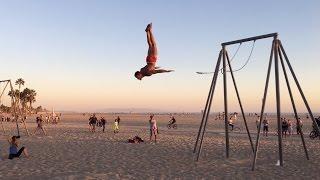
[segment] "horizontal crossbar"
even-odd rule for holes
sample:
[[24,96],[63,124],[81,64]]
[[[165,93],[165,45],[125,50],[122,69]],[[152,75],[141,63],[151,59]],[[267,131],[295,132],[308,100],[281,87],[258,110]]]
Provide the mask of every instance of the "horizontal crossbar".
[[246,42],[251,41],[253,41],[266,38],[274,37],[274,38],[278,36],[278,33],[272,33],[268,34],[257,36],[252,37],[248,38],[241,39],[233,41],[225,42],[220,45],[224,46],[230,45],[234,44]]
[[7,82],[11,80],[0,80],[0,84],[2,82]]

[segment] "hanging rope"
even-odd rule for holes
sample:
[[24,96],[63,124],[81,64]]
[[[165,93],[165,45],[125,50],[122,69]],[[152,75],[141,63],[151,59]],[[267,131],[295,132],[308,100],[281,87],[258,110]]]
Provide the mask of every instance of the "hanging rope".
[[[250,53],[244,65],[239,68],[232,71],[233,72],[236,72],[242,70],[249,62],[252,56],[253,51],[255,46],[255,41],[254,39]],[[220,69],[220,70],[223,75],[223,68]],[[230,70],[226,70],[226,72],[231,72]],[[230,62],[230,64],[232,60],[231,58]]]
[[[243,43],[239,43],[239,45],[236,50],[231,59],[230,62],[232,62],[232,61],[237,54],[242,44]],[[211,74],[215,72],[213,72],[195,72],[198,74]]]

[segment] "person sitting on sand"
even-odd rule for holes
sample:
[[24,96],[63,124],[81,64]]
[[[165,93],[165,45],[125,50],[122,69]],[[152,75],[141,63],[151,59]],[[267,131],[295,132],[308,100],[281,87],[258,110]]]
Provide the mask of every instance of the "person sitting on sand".
[[37,126],[33,134],[37,134],[35,133],[39,130],[41,130],[45,136],[46,134],[46,132],[44,127],[43,126],[43,121],[41,115],[40,117],[36,117],[36,120]]
[[152,139],[153,134],[154,136],[154,141],[156,144],[158,131],[157,124],[157,123],[155,119],[154,120],[154,115],[151,115],[150,118],[149,122],[150,128],[150,143]]
[[144,142],[144,140],[138,136],[133,137],[135,138],[129,139],[128,138],[128,143],[140,143]]
[[146,76],[150,76],[154,74],[161,73],[171,72],[174,70],[169,70],[159,69],[159,67],[156,67],[157,57],[158,53],[157,50],[157,46],[155,40],[153,36],[152,29],[152,23],[151,23],[149,24],[148,24],[145,30],[147,35],[148,50],[148,54],[146,58],[147,65],[140,69],[140,71],[136,71],[134,75],[138,80],[142,80],[142,78]]
[[28,153],[26,148],[25,147],[21,147],[18,151],[18,143],[17,139],[21,138],[19,137],[21,136],[12,136],[11,141],[9,138],[8,141],[10,145],[9,152],[9,157],[7,158],[12,159],[18,157],[23,153],[26,157],[28,157]]

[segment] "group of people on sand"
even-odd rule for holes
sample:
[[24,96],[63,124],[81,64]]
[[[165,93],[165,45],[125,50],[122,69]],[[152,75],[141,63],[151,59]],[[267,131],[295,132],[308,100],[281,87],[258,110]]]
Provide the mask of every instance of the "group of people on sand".
[[293,135],[293,124],[291,120],[284,117],[282,117],[281,120],[282,132],[282,136],[286,137],[287,135],[291,136],[289,135]]
[[[286,137],[294,134],[293,121],[284,117],[281,117],[281,126],[282,132],[281,130],[282,136]],[[269,128],[269,121],[267,117],[268,116],[264,116],[264,118],[262,122],[263,131],[263,135],[268,136]],[[300,134],[302,131],[303,124],[301,119],[299,117],[298,119],[298,123],[296,123],[296,134]],[[256,115],[256,124],[258,130],[260,123],[260,116],[258,115]]]
[[[96,116],[96,114],[92,114],[89,119],[89,131],[92,132],[96,132],[96,127],[100,127],[102,128],[102,132],[105,132],[105,130],[107,122],[105,118],[101,116],[99,120]],[[119,132],[119,128],[120,120],[121,120],[119,116],[114,120],[113,126],[112,124],[112,128],[115,134]]]

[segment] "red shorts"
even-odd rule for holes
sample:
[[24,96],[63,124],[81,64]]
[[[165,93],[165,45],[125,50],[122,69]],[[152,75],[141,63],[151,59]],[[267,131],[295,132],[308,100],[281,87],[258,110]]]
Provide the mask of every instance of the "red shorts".
[[149,63],[156,63],[157,59],[157,57],[155,56],[147,56],[146,58],[146,62]]

